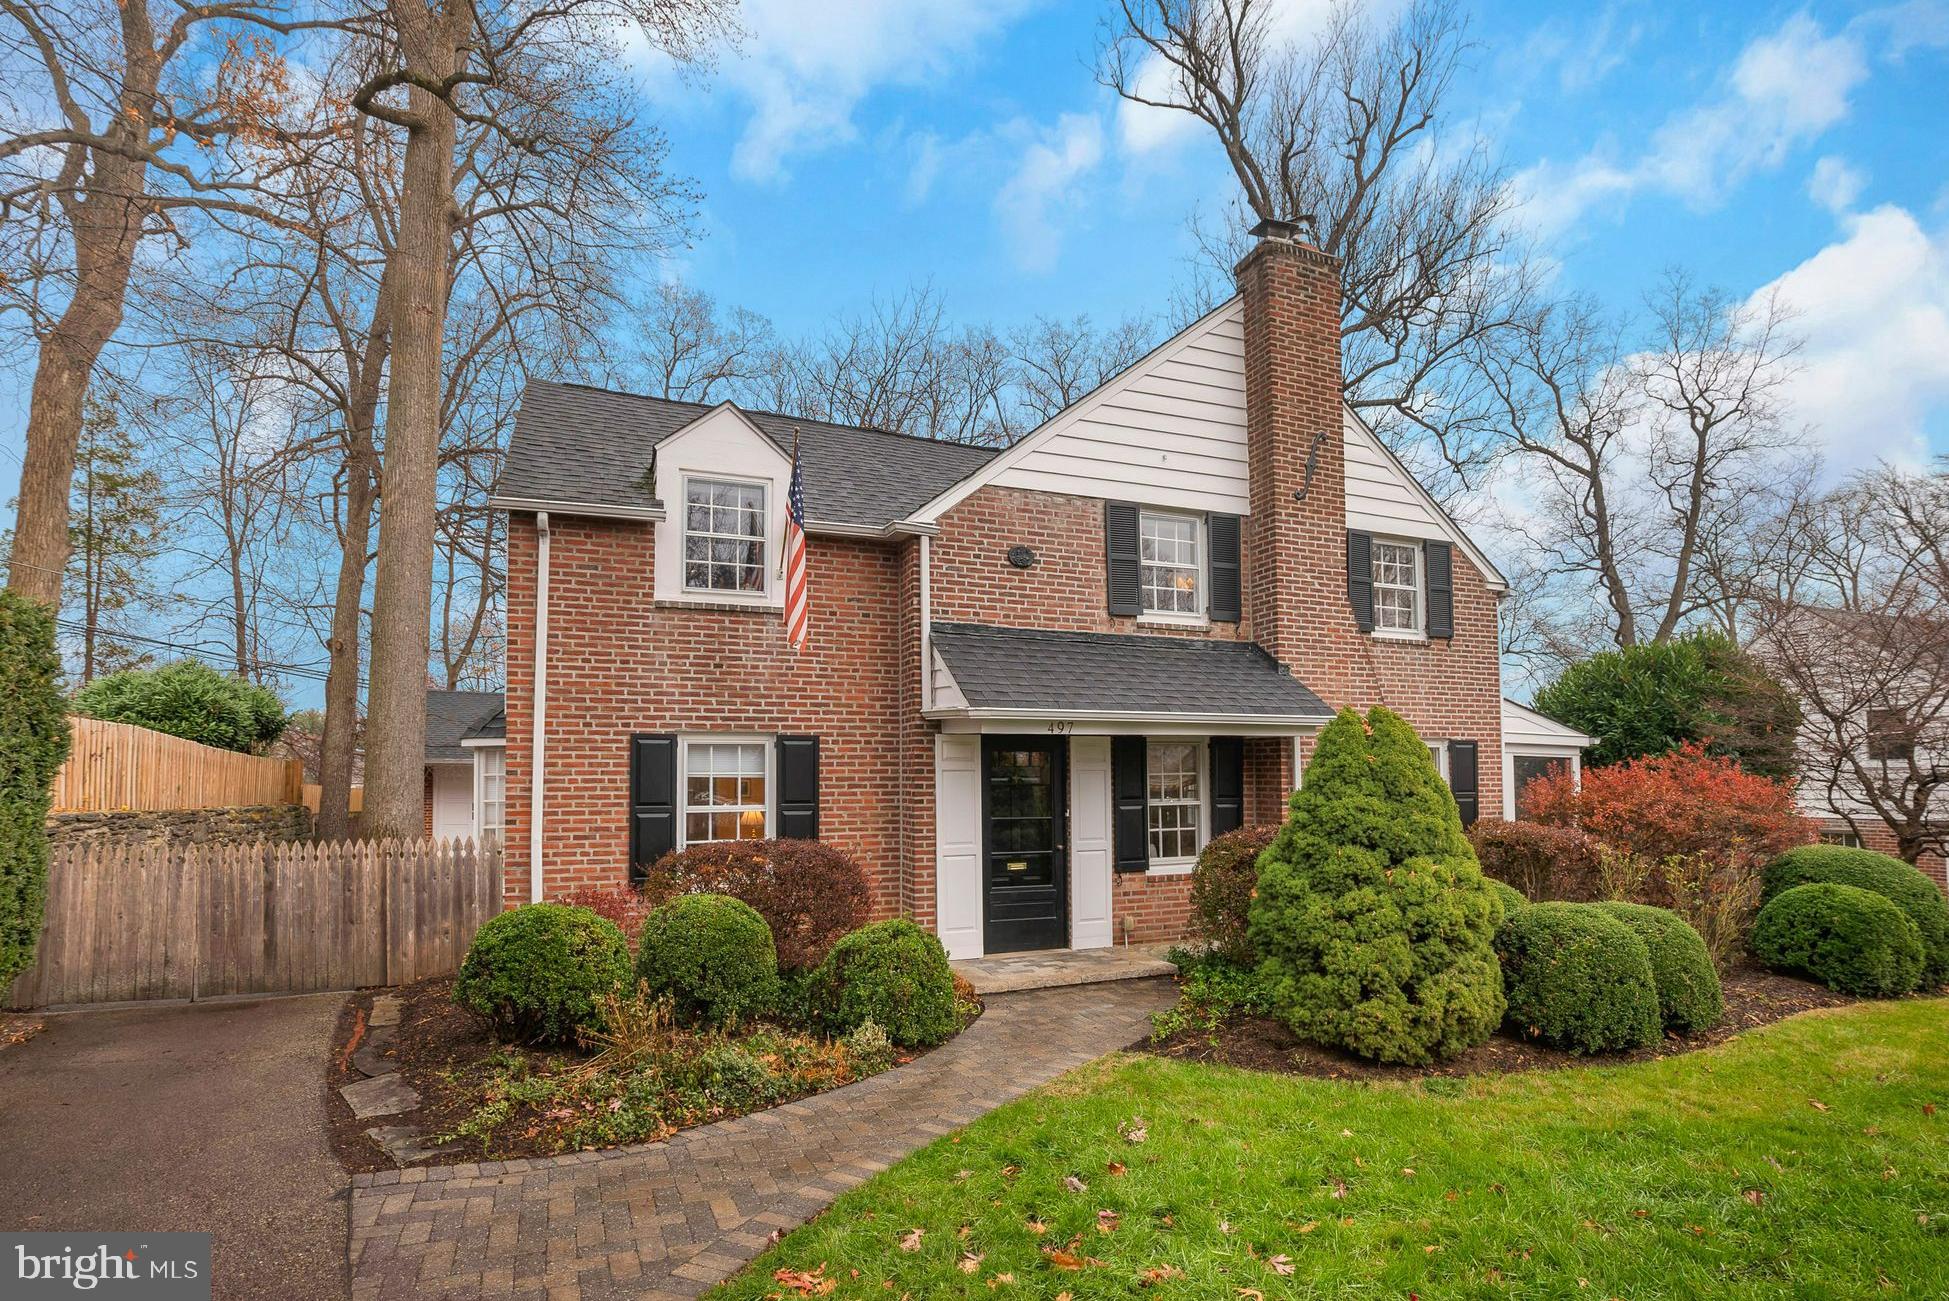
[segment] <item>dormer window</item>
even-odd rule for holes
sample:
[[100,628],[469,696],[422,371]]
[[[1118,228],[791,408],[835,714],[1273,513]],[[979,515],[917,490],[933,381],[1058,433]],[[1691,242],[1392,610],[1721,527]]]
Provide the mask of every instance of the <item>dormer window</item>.
[[688,478],[685,483],[684,586],[686,591],[761,594],[766,591],[766,488],[761,484],[709,478]]
[[1160,512],[1142,511],[1139,518],[1141,608],[1145,616],[1196,620],[1202,616],[1201,590],[1200,521],[1196,516]]

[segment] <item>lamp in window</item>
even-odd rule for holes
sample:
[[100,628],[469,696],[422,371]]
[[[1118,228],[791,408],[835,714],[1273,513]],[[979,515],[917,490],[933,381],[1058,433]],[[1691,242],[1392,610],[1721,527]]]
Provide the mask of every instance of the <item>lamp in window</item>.
[[738,838],[742,840],[755,840],[764,838],[765,826],[765,816],[762,810],[748,809],[739,814]]

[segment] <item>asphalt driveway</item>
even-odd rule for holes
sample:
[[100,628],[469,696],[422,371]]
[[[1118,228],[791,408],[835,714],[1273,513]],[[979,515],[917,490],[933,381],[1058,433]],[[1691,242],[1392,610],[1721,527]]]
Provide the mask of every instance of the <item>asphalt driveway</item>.
[[346,1295],[346,1179],[327,1141],[326,1060],[342,993],[49,1015],[38,1037],[0,1051],[0,1226],[11,1230],[212,1231],[216,1297],[340,1298]]

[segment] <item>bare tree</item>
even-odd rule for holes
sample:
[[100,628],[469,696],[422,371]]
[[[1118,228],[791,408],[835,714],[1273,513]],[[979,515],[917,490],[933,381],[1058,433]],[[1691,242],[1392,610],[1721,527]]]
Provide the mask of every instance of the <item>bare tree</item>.
[[1136,318],[1127,319],[1108,331],[1098,331],[1084,314],[1067,321],[1043,315],[1011,332],[1009,339],[1017,370],[1021,405],[1035,425],[1047,420],[1143,357],[1154,341],[1152,324]]
[[1675,272],[1667,275],[1637,330],[1582,297],[1532,306],[1476,349],[1474,368],[1481,391],[1493,404],[1505,473],[1522,488],[1507,495],[1506,521],[1534,570],[1520,638],[1532,654],[1563,662],[1602,647],[1667,641],[1698,621],[1712,621],[1732,632],[1766,577],[1765,550],[1780,544],[1780,526],[1810,472],[1779,401],[1797,347],[1779,302],[1738,303]]
[[88,388],[103,350],[120,327],[138,249],[145,237],[176,231],[176,217],[185,210],[250,207],[238,194],[260,183],[229,164],[223,141],[267,132],[286,82],[282,59],[262,34],[294,26],[273,21],[273,5],[241,0],[207,4],[173,3],[158,17],[148,0],[0,0],[0,81],[8,87],[11,123],[0,138],[0,282],[4,314],[21,318],[36,350],[9,588],[56,606],[68,548],[69,490]]
[[1446,99],[1467,47],[1465,24],[1452,0],[1416,0],[1392,22],[1379,26],[1339,3],[1309,41],[1279,40],[1267,0],[1120,0],[1099,52],[1098,79],[1131,103],[1188,114],[1211,129],[1239,184],[1239,198],[1219,231],[1202,231],[1209,271],[1226,278],[1243,250],[1244,229],[1256,219],[1312,220],[1319,248],[1342,259],[1342,341],[1347,399],[1381,431],[1402,442],[1431,436],[1449,465],[1461,473],[1479,469],[1494,447],[1459,397],[1467,384],[1454,376],[1482,338],[1504,328],[1528,285],[1505,219],[1513,203],[1502,176],[1480,146],[1448,128]]
[[776,345],[770,322],[743,307],[722,311],[708,294],[665,280],[624,316],[622,338],[607,341],[606,357],[595,359],[593,366],[603,377],[635,391],[684,402],[711,403],[733,396],[762,373]]
[[1805,718],[1798,748],[1803,785],[1865,840],[1879,825],[1893,832],[1900,856],[1913,864],[1922,854],[1949,852],[1949,479],[1884,468],[1859,476],[1797,515],[1800,550],[1812,560],[1781,576],[1780,590],[1765,603],[1755,651],[1800,698]]

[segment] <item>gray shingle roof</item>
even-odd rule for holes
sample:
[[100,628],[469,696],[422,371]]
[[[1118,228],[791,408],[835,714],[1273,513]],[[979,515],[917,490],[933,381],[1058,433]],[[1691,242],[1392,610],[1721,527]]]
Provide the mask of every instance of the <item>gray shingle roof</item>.
[[[655,445],[711,410],[712,406],[547,381],[529,381],[524,391],[506,458],[500,491],[507,498],[638,508],[660,506],[641,484]],[[906,516],[993,458],[993,450],[753,411],[742,412],[783,450],[790,448],[795,427],[799,432],[809,522],[883,527]]]
[[[469,736],[504,735],[504,694],[499,692],[450,691],[428,690],[427,695],[427,737],[426,762],[471,762],[472,752],[460,743]],[[503,721],[500,731],[491,733],[476,730],[491,724],[497,717]]]
[[1018,709],[1035,712],[1136,714],[1163,718],[1179,714],[1215,714],[1290,719],[1330,719],[1333,711],[1266,651],[1253,643],[1182,637],[1065,632],[935,622],[932,640],[972,709]]

